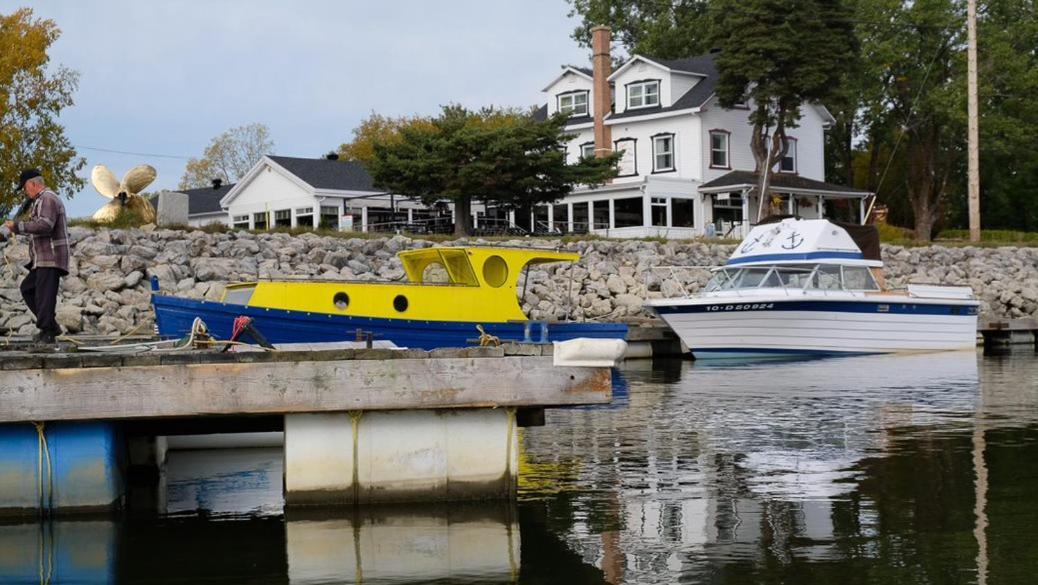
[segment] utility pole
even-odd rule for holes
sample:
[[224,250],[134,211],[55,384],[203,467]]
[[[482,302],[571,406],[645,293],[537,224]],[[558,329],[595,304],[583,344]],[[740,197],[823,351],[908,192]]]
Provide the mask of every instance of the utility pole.
[[968,50],[968,201],[970,242],[979,242],[981,229],[980,214],[979,148],[978,113],[976,10],[976,0],[968,0],[967,15]]

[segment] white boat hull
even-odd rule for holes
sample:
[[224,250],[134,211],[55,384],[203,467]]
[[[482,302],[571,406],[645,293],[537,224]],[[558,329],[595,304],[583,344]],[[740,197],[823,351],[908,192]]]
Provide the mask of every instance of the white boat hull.
[[673,329],[697,359],[706,358],[749,357],[816,354],[859,354],[972,349],[976,348],[977,322],[975,301],[959,302],[932,302],[915,299],[900,299],[896,302],[842,299],[834,301],[818,300],[705,298],[672,302],[656,301],[653,305],[662,319]]

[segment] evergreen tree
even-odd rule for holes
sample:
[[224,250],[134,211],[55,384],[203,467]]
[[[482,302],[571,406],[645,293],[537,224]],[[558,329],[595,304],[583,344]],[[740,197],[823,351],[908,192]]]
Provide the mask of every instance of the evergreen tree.
[[393,193],[418,198],[429,205],[442,200],[453,201],[455,209],[455,232],[458,236],[471,234],[471,204],[476,200],[511,208],[556,201],[572,191],[574,185],[598,185],[614,176],[619,154],[604,158],[582,159],[573,164],[566,164],[565,145],[573,137],[563,132],[568,116],[560,114],[540,123],[527,113],[513,110],[487,109],[473,112],[457,105],[445,106],[440,115],[426,124],[408,124],[399,128],[399,139],[374,144],[374,157],[369,168],[377,186]]

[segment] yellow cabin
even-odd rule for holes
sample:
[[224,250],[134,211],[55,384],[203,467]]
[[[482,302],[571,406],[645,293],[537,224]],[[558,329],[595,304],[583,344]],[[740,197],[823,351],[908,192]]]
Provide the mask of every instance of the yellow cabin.
[[525,320],[516,292],[520,275],[528,266],[544,263],[579,260],[579,254],[552,250],[467,247],[434,247],[398,253],[407,277],[407,282],[263,281],[229,285],[222,301],[253,307],[359,317],[489,323]]

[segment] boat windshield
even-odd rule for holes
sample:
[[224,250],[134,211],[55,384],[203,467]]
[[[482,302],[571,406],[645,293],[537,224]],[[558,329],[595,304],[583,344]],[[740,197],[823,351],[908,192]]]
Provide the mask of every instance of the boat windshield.
[[796,266],[775,266],[731,268],[723,268],[717,271],[705,287],[705,292],[762,288],[775,288],[813,290],[875,291],[880,290],[868,267],[831,265],[798,265]]

